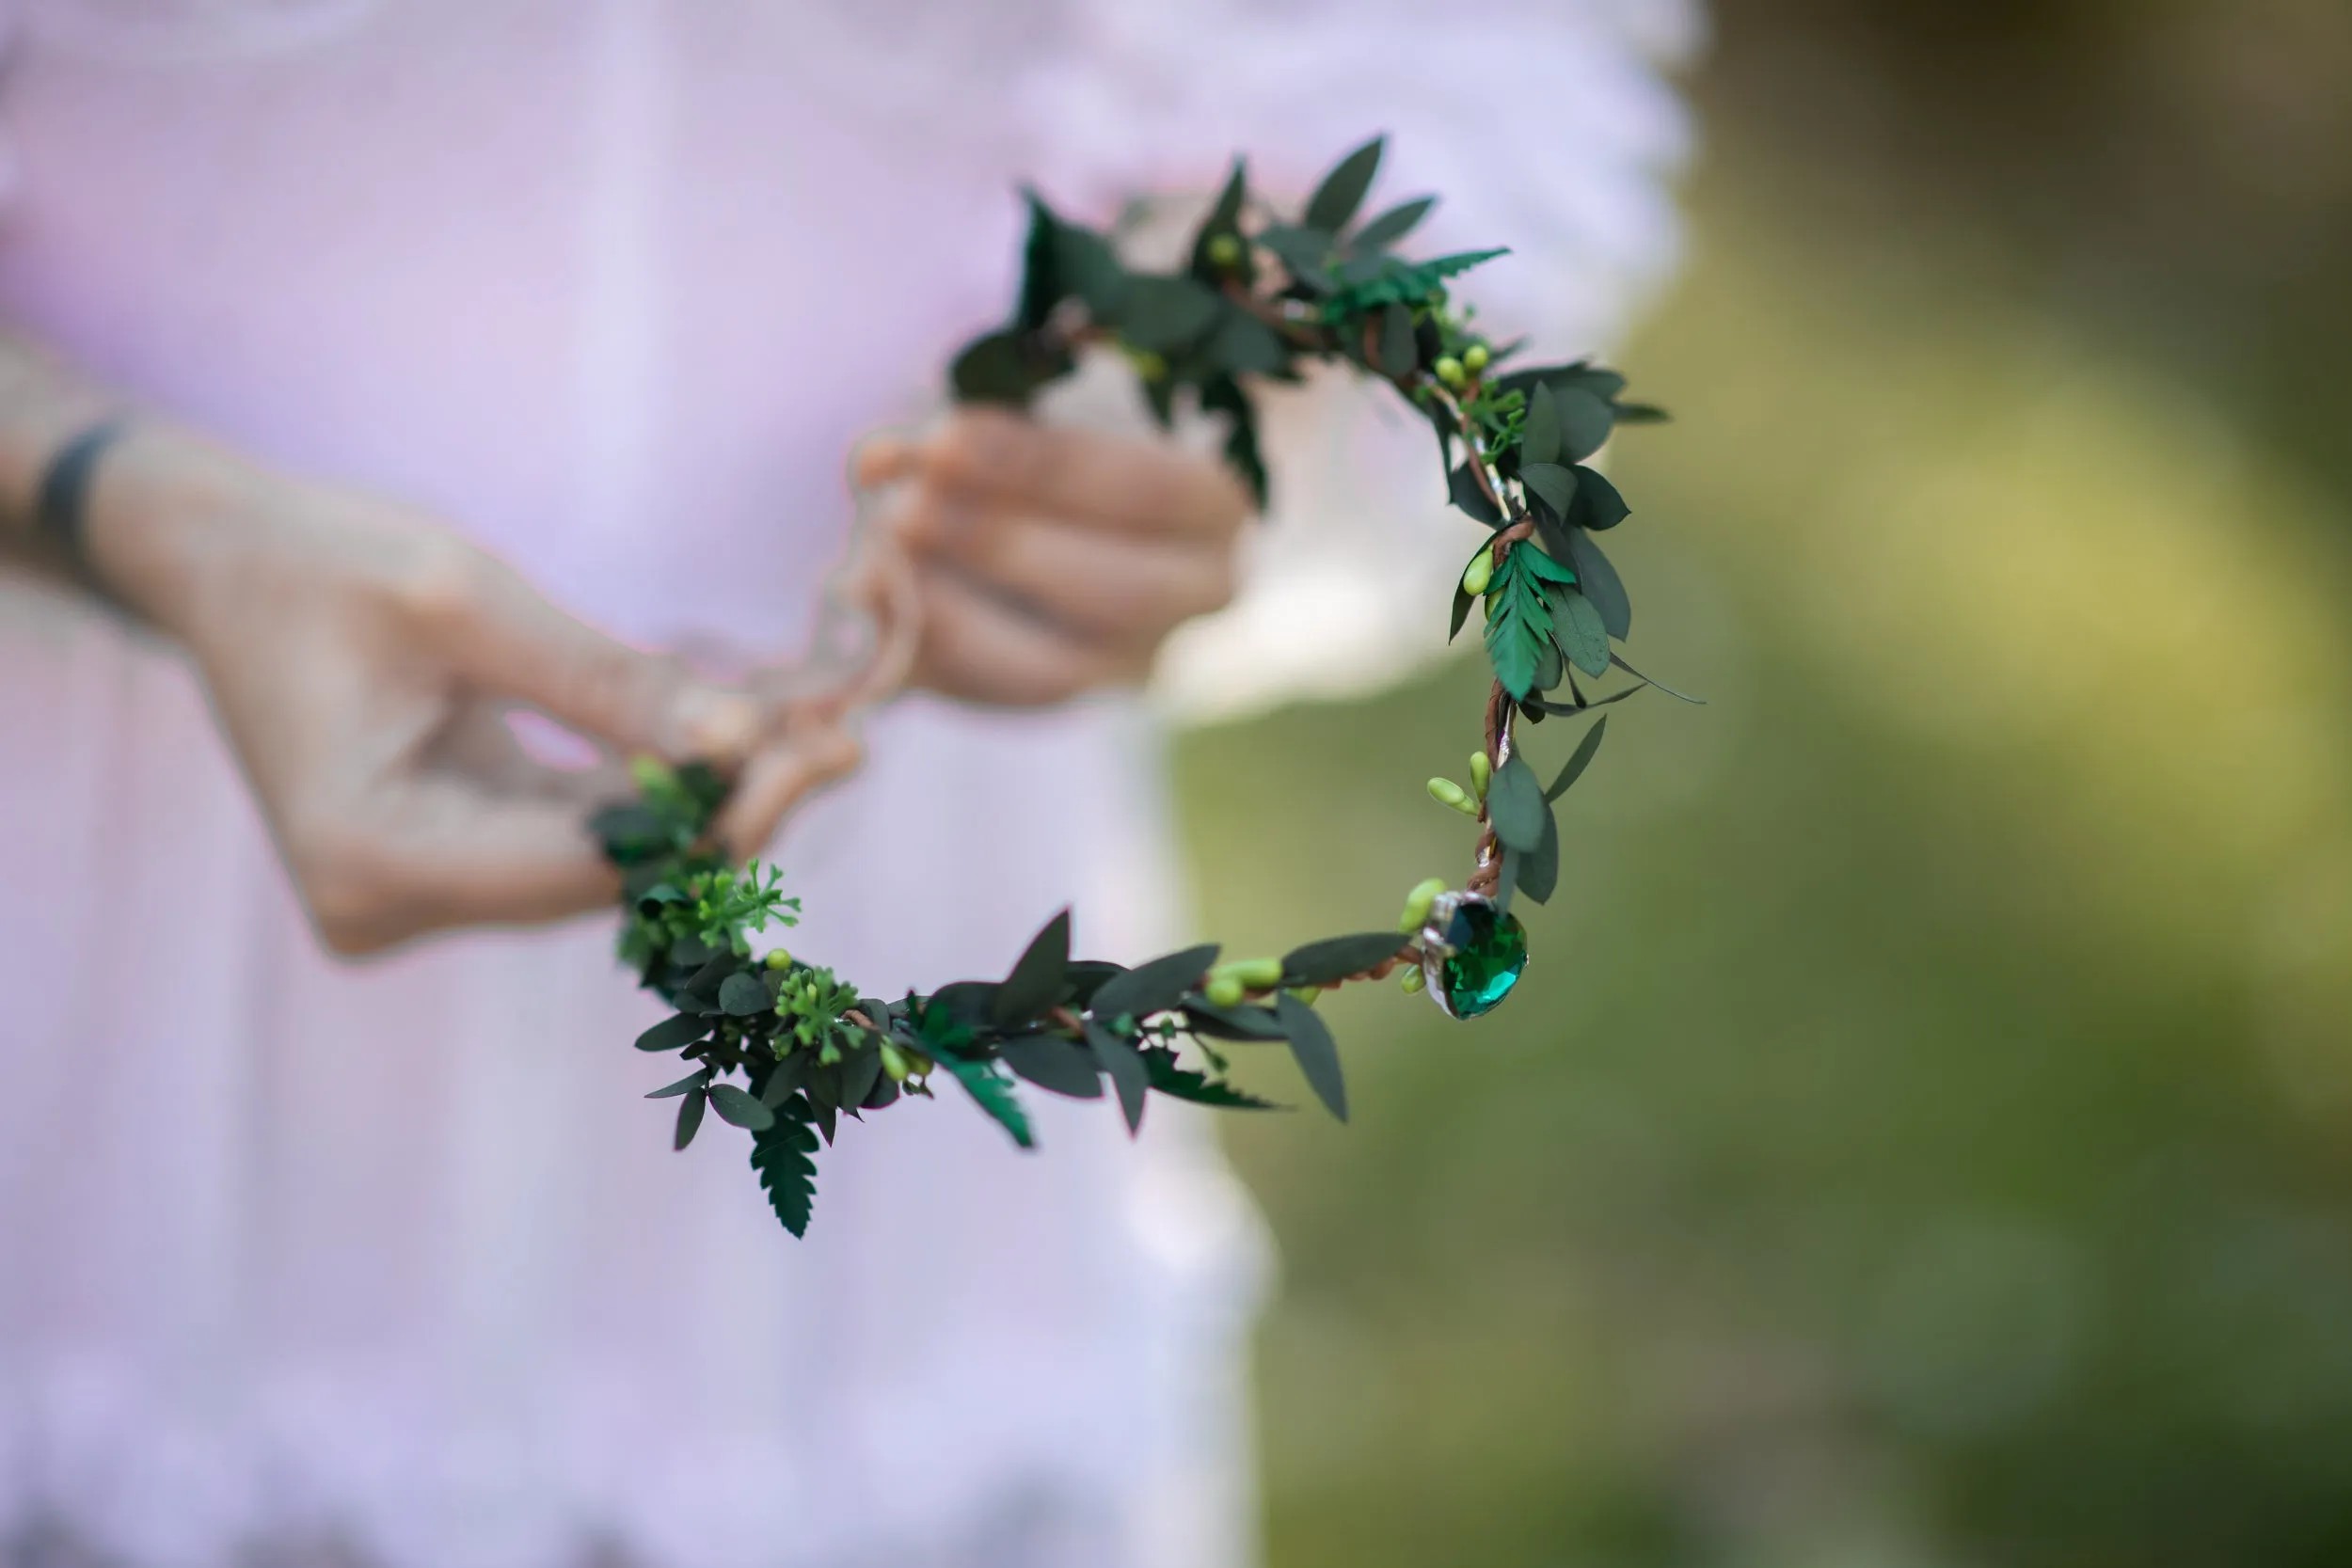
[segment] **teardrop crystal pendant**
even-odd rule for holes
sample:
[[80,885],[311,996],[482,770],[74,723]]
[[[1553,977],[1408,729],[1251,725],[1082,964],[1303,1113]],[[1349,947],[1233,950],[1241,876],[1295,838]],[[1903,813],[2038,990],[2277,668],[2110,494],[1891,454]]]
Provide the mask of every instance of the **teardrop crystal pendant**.
[[1491,1011],[1511,992],[1523,972],[1528,958],[1525,930],[1517,917],[1498,911],[1492,901],[1475,893],[1451,892],[1436,899],[1420,935],[1425,989],[1448,1017],[1470,1019]]

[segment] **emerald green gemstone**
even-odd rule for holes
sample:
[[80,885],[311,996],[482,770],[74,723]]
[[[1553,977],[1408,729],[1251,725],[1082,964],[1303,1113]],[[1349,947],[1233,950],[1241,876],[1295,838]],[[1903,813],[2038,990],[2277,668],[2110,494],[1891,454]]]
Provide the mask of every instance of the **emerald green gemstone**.
[[1439,976],[1445,1011],[1461,1020],[1480,1016],[1497,1006],[1513,990],[1524,970],[1528,958],[1525,930],[1515,915],[1498,914],[1492,903],[1466,896],[1453,910],[1444,930],[1444,941],[1454,951],[1441,960]]

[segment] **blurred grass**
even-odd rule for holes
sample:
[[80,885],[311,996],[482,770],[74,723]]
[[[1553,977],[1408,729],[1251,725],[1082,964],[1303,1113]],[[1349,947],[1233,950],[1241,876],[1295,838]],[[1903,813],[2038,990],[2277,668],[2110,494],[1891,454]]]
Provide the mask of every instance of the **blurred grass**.
[[[2352,633],[2344,511],[2193,388],[2074,336],[1958,234],[1804,224],[1808,196],[1783,171],[1747,167],[1702,182],[1693,269],[1623,363],[1678,422],[1629,435],[1613,459],[1637,515],[1609,540],[1638,604],[1631,657],[1709,705],[1640,698],[1614,709],[1599,761],[1565,805],[1563,891],[1530,919],[1534,962],[1510,1006],[1472,1026],[1368,987],[1328,1000],[1355,1084],[1352,1128],[1305,1117],[1232,1123],[1228,1143],[1279,1234],[1286,1285],[1261,1341],[1263,1442],[1274,1566],[2307,1564],[2352,1562]],[[1375,701],[1299,708],[1184,739],[1177,772],[1204,925],[1247,950],[1386,920],[1413,880],[1466,871],[1468,836],[1419,781],[1464,771],[1485,674],[1469,659]],[[1577,738],[1558,722],[1528,739],[1540,769]],[[1293,1097],[1283,1066],[1252,1069]]]

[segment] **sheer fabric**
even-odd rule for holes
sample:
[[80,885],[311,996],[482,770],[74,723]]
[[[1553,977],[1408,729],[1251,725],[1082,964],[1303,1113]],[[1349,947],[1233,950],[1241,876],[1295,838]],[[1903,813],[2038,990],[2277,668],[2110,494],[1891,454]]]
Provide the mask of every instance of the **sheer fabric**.
[[[1251,1559],[1241,1344],[1266,1264],[1258,1225],[1197,1122],[1158,1105],[1136,1146],[1103,1106],[1041,1105],[1042,1153],[1025,1159],[952,1098],[853,1126],[822,1163],[820,1212],[804,1243],[779,1234],[726,1128],[673,1156],[657,1069],[623,1044],[654,1013],[612,965],[606,923],[443,941],[358,967],[315,953],[192,677],[174,657],[60,599],[0,585],[0,1564],[122,1568],[772,1568],[1231,1565]],[[930,410],[944,354],[1009,299],[1021,178],[1087,200],[1250,147],[1307,172],[1384,119],[1398,129],[1401,173],[1461,197],[1460,230],[1556,245],[1539,298],[1582,333],[1612,324],[1666,252],[1657,179],[1679,132],[1649,66],[1680,37],[1671,5],[1571,7],[1518,42],[1652,117],[1638,144],[1495,193],[1451,130],[1445,93],[1406,117],[1379,61],[1425,45],[1414,27],[1357,6],[1236,10],[1222,37],[1181,8],[893,4],[829,8],[721,0],[21,0],[6,11],[0,314],[127,392],[289,467],[404,497],[453,519],[569,604],[631,639],[789,652],[849,515],[838,475],[856,435]],[[792,944],[882,989],[1000,971],[1027,929],[1074,901],[1083,950],[1130,958],[1183,938],[1146,718],[1109,698],[1031,718],[908,701],[876,721],[866,772],[794,822],[775,850],[810,914]]]

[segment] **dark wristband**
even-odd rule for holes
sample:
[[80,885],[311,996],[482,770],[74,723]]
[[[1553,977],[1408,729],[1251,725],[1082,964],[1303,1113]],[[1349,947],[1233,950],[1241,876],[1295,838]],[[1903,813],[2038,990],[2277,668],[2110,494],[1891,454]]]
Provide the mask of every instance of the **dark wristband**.
[[96,573],[87,546],[86,525],[88,494],[99,460],[129,430],[129,421],[119,417],[103,420],[84,430],[56,451],[38,486],[34,511],[37,531],[58,552],[81,585],[90,594],[119,610],[129,610]]

